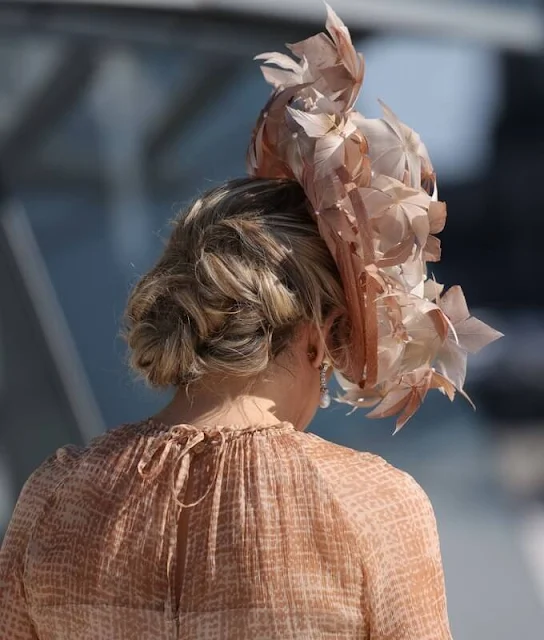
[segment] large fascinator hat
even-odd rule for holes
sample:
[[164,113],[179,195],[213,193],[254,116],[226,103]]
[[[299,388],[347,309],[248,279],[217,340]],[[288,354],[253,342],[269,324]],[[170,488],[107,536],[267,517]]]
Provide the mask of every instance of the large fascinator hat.
[[452,400],[457,391],[464,395],[467,353],[475,353],[502,334],[470,315],[461,287],[455,286],[447,291],[428,274],[427,263],[440,261],[440,240],[434,235],[442,231],[446,218],[446,204],[439,201],[435,175],[428,152],[418,134],[398,119],[391,109],[382,103],[383,118],[368,119],[354,109],[364,78],[364,59],[354,48],[347,28],[327,4],[326,32],[287,46],[293,57],[280,53],[264,53],[256,57],[263,62],[262,73],[274,90],[258,119],[248,151],[247,163],[250,176],[298,180],[304,189],[321,234],[337,264],[346,297],[349,320],[349,358],[337,376],[345,394],[338,399],[356,407],[374,407],[367,416],[376,418],[397,415],[397,429],[401,428],[420,406],[429,389],[438,389]]

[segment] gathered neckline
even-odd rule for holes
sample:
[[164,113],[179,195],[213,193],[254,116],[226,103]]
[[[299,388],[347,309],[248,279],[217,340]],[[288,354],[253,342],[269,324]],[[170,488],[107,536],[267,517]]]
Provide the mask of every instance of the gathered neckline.
[[290,422],[286,421],[279,421],[276,423],[243,425],[237,424],[196,425],[188,423],[182,423],[169,425],[152,417],[148,417],[143,424],[152,430],[165,435],[180,436],[201,433],[205,436],[223,436],[231,438],[237,435],[249,434],[257,432],[268,431],[278,431],[283,432],[296,430],[295,426]]

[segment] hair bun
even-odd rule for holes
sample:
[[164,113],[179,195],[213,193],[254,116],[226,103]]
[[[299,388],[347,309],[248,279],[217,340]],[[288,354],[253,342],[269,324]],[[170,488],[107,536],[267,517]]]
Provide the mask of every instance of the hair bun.
[[291,181],[242,179],[212,190],[198,200],[174,222],[174,229],[163,255],[153,269],[136,285],[129,299],[126,314],[126,338],[131,351],[131,364],[152,386],[161,387],[187,385],[209,374],[251,377],[265,371],[272,360],[289,345],[297,328],[304,322],[321,322],[330,309],[344,307],[343,295],[335,265],[308,211],[308,204],[301,186]]

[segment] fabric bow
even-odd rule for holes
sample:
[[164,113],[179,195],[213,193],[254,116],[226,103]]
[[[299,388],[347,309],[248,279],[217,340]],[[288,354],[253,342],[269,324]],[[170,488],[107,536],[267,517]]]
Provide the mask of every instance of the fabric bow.
[[[223,457],[226,441],[224,430],[218,428],[213,431],[207,431],[186,425],[171,428],[167,433],[157,437],[151,443],[138,464],[138,472],[143,479],[151,481],[155,479],[164,471],[165,465],[171,456],[171,452],[175,450],[170,476],[170,482],[175,501],[182,508],[186,508],[196,506],[206,498],[215,484],[223,465]],[[178,496],[186,485],[192,460],[194,456],[204,451],[208,443],[217,441],[218,436],[220,444],[218,454],[220,460],[213,477],[204,494],[195,501],[187,504],[179,500]]]

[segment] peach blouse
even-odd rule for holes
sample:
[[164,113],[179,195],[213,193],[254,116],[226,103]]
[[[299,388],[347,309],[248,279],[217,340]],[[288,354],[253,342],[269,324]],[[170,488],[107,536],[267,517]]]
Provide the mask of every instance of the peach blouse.
[[125,425],[103,435],[86,448],[65,447],[32,474],[21,494],[0,553],[0,640],[62,640],[287,639],[450,640],[440,553],[434,515],[427,496],[412,478],[377,457],[332,444],[312,434],[297,431],[288,423],[247,428],[223,427],[165,426],[149,421],[133,425]]

